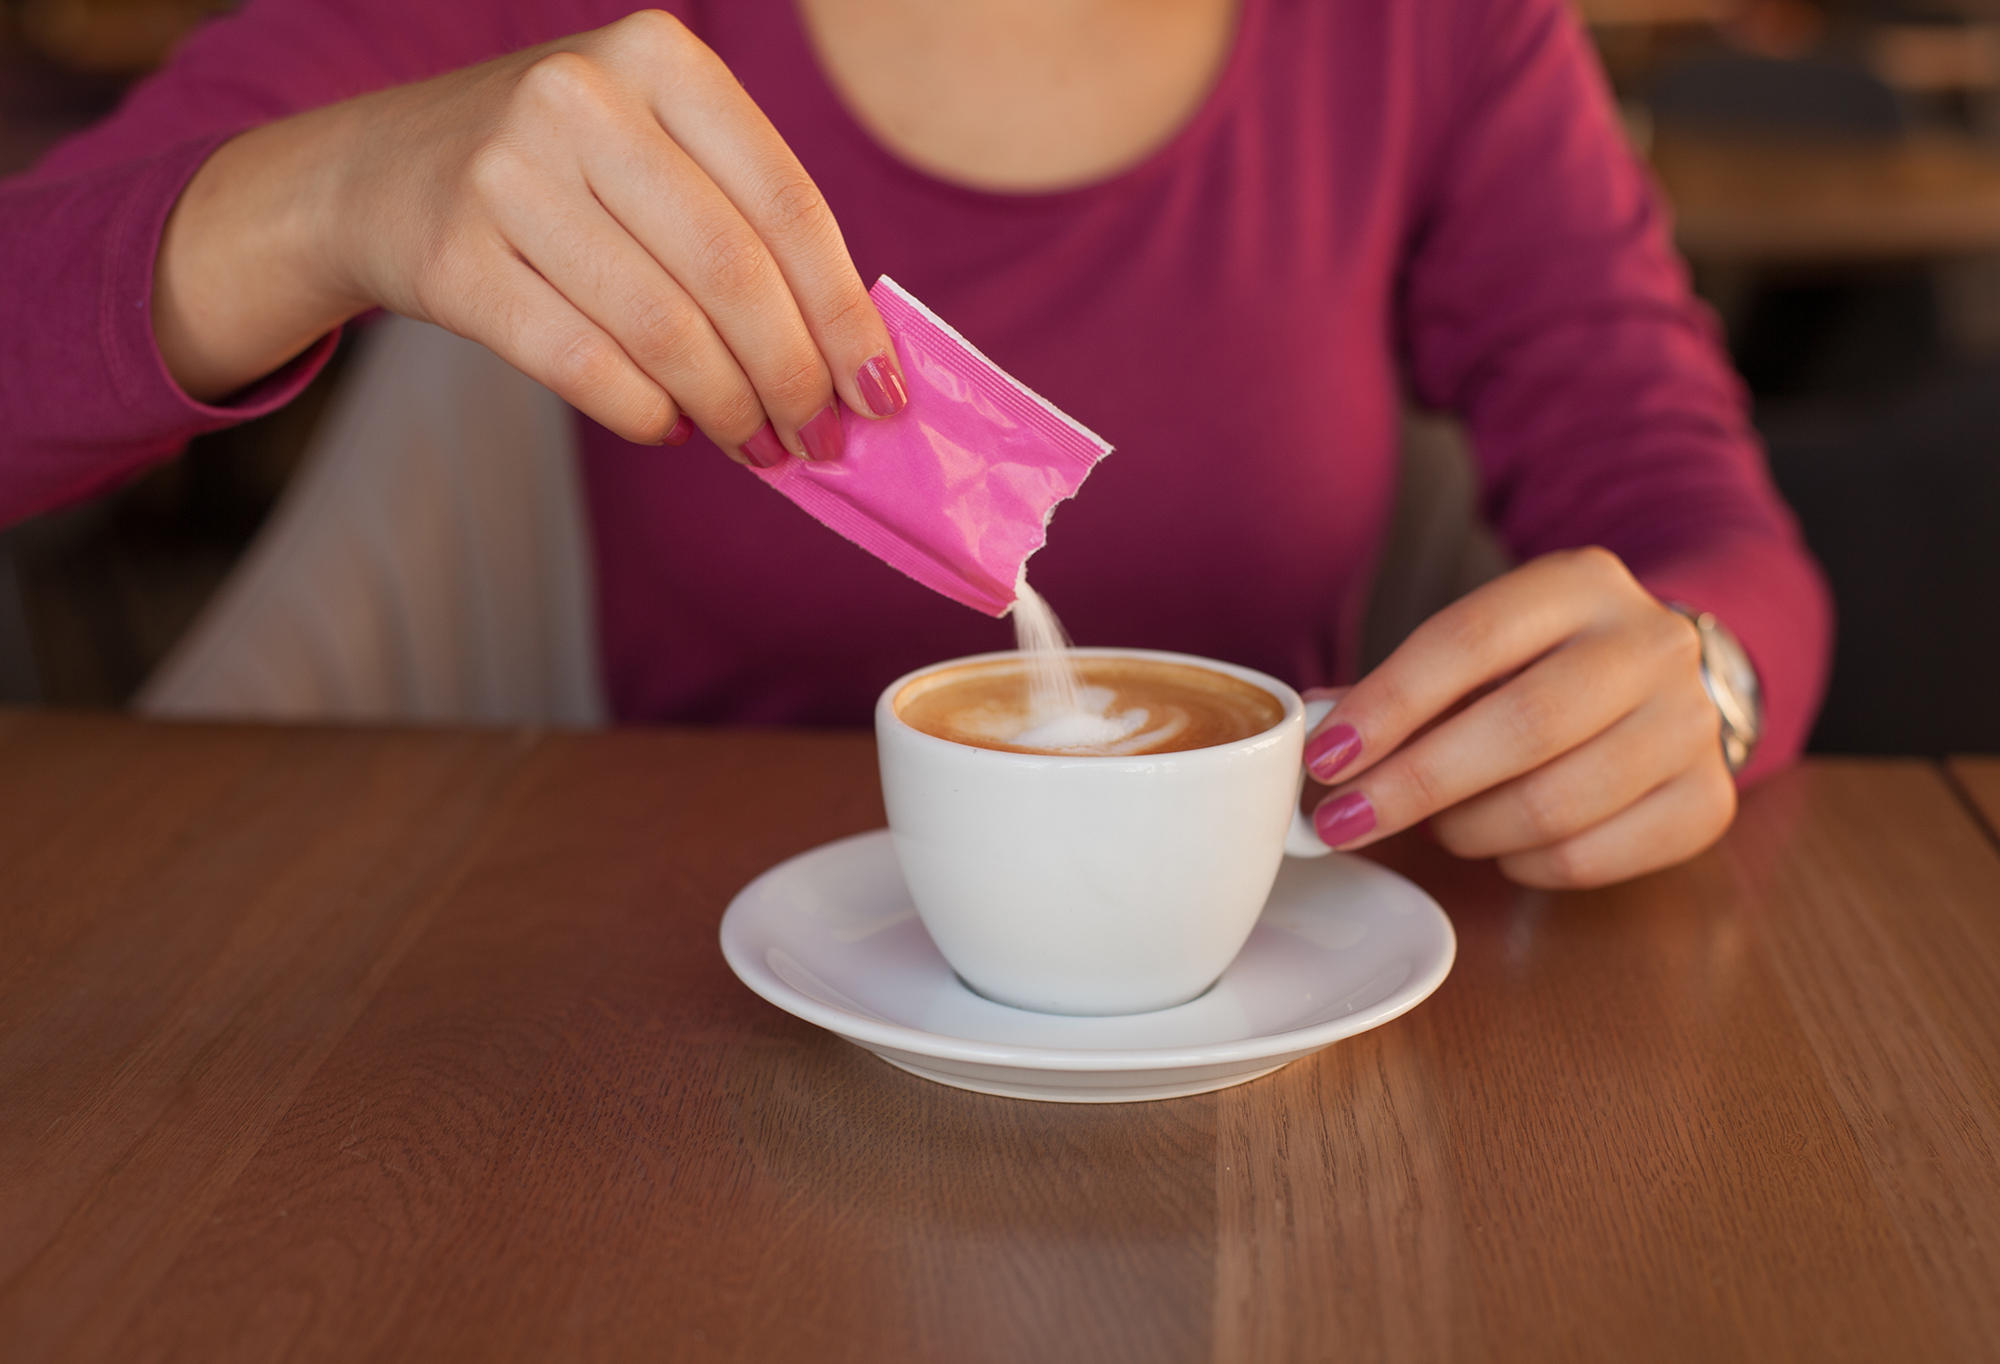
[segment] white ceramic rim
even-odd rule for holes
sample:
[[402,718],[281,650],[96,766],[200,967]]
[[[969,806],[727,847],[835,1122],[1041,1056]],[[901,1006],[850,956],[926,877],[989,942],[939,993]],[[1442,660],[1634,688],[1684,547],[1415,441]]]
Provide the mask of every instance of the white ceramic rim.
[[1359,857],[1333,853],[1397,883],[1427,908],[1434,927],[1441,933],[1443,949],[1432,969],[1414,976],[1378,1006],[1300,1029],[1180,1049],[1121,1048],[1112,1050],[1081,1050],[977,1042],[870,1019],[827,1005],[788,986],[746,948],[739,950],[731,931],[732,919],[763,883],[801,860],[857,841],[889,838],[885,827],[822,844],[770,868],[739,891],[723,917],[719,933],[724,957],[739,978],[764,1000],[804,1020],[865,1045],[880,1045],[931,1057],[1044,1070],[1081,1071],[1134,1071],[1248,1061],[1294,1051],[1305,1052],[1386,1023],[1414,1008],[1438,988],[1455,962],[1456,936],[1449,919],[1433,897],[1408,879]]
[[1268,728],[1250,736],[1200,748],[1130,755],[1031,753],[986,748],[945,739],[908,725],[896,712],[892,701],[905,687],[926,676],[946,669],[997,662],[1023,660],[1021,650],[996,651],[937,662],[911,671],[893,681],[880,694],[874,711],[878,731],[886,723],[924,744],[963,754],[970,753],[1029,767],[1082,763],[1095,766],[1129,764],[1152,768],[1164,761],[1212,760],[1215,755],[1242,752],[1277,742],[1290,721],[1304,718],[1304,704],[1298,692],[1280,680],[1253,669],[1197,655],[1139,648],[1094,646],[1069,649],[1071,656],[1084,659],[1130,658],[1179,664],[1228,675],[1265,691],[1280,702],[1284,713]]

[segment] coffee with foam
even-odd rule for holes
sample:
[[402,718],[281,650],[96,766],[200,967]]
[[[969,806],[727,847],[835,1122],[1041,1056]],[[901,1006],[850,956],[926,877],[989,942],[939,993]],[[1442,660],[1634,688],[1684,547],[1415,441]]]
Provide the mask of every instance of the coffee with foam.
[[1077,706],[1052,713],[1035,705],[1029,663],[1023,658],[998,659],[944,668],[913,680],[894,697],[894,712],[911,727],[947,741],[1000,751],[1090,756],[1127,756],[1185,751],[1232,743],[1261,733],[1283,720],[1283,702],[1264,689],[1225,673],[1180,662],[1133,657],[1081,658],[1070,659],[1077,675]]

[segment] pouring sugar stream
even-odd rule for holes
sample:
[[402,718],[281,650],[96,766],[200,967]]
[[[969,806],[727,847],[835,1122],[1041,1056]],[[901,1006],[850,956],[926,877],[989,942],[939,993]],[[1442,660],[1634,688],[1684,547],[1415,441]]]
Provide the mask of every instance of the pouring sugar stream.
[[1070,653],[1070,643],[1055,613],[1022,576],[1012,610],[1017,647],[1025,656],[1028,680],[1027,726],[1012,734],[996,734],[991,737],[1027,748],[1083,753],[1113,754],[1152,746],[1166,737],[1145,708],[1114,709],[1114,693],[1108,688],[1090,686],[1083,680]]

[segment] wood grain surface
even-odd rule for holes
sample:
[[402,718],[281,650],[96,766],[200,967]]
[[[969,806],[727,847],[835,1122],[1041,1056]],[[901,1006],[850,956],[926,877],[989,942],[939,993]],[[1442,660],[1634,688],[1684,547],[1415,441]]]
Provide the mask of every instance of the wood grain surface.
[[1951,776],[1994,834],[2000,840],[2000,757],[1954,757],[1949,764]]
[[556,734],[174,727],[111,718],[0,715],[0,1356],[10,1360],[1689,1360],[1987,1360],[2000,1313],[2000,853],[1935,766],[1917,762],[1815,763],[1754,791],[1724,845],[1682,869],[1590,895],[1530,894],[1412,839],[1381,854],[1440,898],[1461,935],[1453,976],[1413,1014],[1249,1085],[1185,1100],[1101,1107],[1013,1102],[922,1082],[760,1001],[729,975],[714,935],[732,893],[778,859],[882,820],[865,737],[794,732]]

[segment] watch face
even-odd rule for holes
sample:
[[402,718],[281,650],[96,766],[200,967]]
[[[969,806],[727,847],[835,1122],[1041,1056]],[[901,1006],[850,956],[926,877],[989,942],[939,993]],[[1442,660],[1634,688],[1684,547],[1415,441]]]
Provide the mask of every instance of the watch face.
[[1702,631],[1712,687],[1711,693],[1729,728],[1745,740],[1754,742],[1761,727],[1761,699],[1757,675],[1745,651],[1727,630],[1709,620]]

